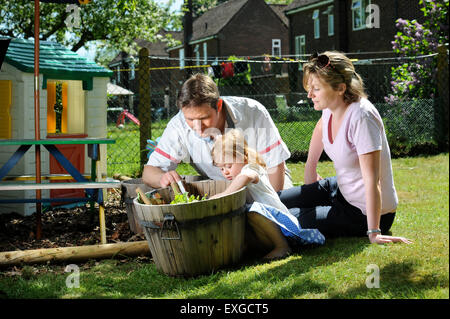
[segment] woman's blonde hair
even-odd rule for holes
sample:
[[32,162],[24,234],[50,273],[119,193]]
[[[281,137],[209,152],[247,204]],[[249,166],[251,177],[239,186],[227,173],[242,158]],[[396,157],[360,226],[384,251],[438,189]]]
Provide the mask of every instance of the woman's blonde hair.
[[266,164],[258,152],[250,147],[249,147],[241,130],[237,129],[231,129],[223,135],[217,137],[212,149],[211,153],[214,165],[232,163],[246,163],[257,164],[265,168]]
[[351,60],[342,53],[335,51],[327,51],[318,55],[326,55],[329,60],[329,64],[325,66],[320,66],[318,62],[318,58],[312,58],[309,62],[304,64],[303,69],[303,86],[307,92],[309,89],[309,84],[311,75],[317,75],[321,81],[331,86],[334,90],[338,89],[339,84],[346,83],[346,90],[343,97],[345,102],[349,104],[359,101],[362,98],[367,98],[364,87],[364,83],[360,75],[356,73],[355,68]]

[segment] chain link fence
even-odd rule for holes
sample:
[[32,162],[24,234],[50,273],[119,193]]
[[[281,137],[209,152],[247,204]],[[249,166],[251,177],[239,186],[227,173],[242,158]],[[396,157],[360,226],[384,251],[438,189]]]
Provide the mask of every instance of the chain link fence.
[[[151,126],[144,132],[148,139],[154,140],[160,136],[171,117],[177,113],[176,98],[181,85],[191,74],[200,72],[208,74],[214,79],[222,96],[241,96],[254,99],[262,103],[268,110],[278,128],[282,138],[292,153],[291,161],[305,161],[313,129],[321,113],[314,110],[302,85],[302,63],[288,58],[279,58],[266,56],[247,58],[243,60],[232,58],[220,60],[202,61],[188,60],[181,63],[178,59],[145,56],[149,70],[133,70],[132,65],[122,64],[120,69],[116,69],[108,95],[108,137],[116,140],[116,145],[108,147],[108,175],[119,173],[134,176],[139,175],[142,168],[141,161],[141,154],[149,152],[141,141],[142,128],[140,124],[144,116],[151,116]],[[439,98],[416,100],[405,100],[392,104],[387,103],[385,98],[391,91],[391,68],[406,62],[396,58],[378,58],[367,60],[357,60],[357,56],[348,55],[354,62],[356,70],[363,78],[370,101],[376,106],[382,116],[393,156],[398,156],[435,153],[439,151],[439,139],[445,138],[448,147],[448,134],[442,137],[445,110]],[[430,67],[436,57],[428,57],[414,61],[426,67]],[[139,103],[144,93],[147,103]],[[136,65],[147,65],[140,61]],[[448,57],[447,59],[447,79],[448,77]]]

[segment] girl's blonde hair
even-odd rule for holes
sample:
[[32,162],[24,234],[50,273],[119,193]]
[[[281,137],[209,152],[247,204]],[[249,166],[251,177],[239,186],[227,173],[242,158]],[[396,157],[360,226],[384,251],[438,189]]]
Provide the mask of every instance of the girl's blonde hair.
[[355,68],[350,59],[340,52],[334,51],[327,51],[319,55],[326,55],[329,59],[329,65],[322,67],[317,64],[317,58],[314,58],[303,66],[303,86],[307,92],[310,88],[308,87],[311,75],[317,75],[320,80],[331,86],[334,90],[338,89],[339,84],[344,83],[346,84],[346,90],[343,97],[345,102],[349,104],[359,101],[362,98],[367,98],[364,87],[364,83],[360,75],[356,73]]
[[257,151],[249,147],[241,130],[235,129],[231,129],[223,135],[217,137],[212,149],[211,153],[214,165],[220,164],[237,163],[244,163],[257,164],[265,168],[266,166],[265,162]]

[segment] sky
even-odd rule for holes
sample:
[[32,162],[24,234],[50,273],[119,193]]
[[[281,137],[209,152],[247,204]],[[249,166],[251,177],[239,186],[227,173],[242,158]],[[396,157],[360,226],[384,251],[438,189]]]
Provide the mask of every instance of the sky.
[[[95,57],[95,47],[96,46],[92,45],[91,46],[87,51],[85,48],[81,48],[76,52],[80,55],[88,59],[93,61]],[[170,9],[172,12],[181,10],[181,5],[183,4],[184,0],[175,0]],[[170,0],[153,0],[157,3],[161,5],[166,6],[169,1]]]
[[[170,7],[171,11],[178,11],[180,9],[183,2],[183,0],[175,0],[174,4]],[[153,0],[157,3],[166,5],[169,1],[167,0]]]

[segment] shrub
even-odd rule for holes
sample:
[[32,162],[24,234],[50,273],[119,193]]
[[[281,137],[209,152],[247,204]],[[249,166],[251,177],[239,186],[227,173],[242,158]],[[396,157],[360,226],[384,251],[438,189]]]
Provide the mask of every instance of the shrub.
[[[437,52],[438,45],[448,43],[448,24],[447,15],[449,2],[446,0],[426,1],[420,0],[421,10],[426,18],[426,20],[423,25],[414,20],[397,19],[396,26],[399,30],[395,36],[395,40],[392,42],[394,52],[403,57],[413,57],[431,55]],[[429,58],[422,59],[420,64],[416,59],[412,59],[408,62],[392,68],[391,74],[392,78],[391,85],[392,93],[385,98],[386,102],[392,104],[399,100],[421,98],[434,98],[436,94],[436,78],[437,58],[435,55]]]

